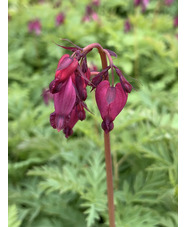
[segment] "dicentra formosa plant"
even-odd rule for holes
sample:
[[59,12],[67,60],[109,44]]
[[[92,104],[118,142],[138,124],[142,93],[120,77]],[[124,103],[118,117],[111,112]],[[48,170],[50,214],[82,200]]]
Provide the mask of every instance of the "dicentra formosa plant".
[[[73,128],[78,120],[85,120],[86,116],[85,109],[88,110],[87,106],[85,102],[87,98],[87,86],[91,86],[93,91],[95,88],[95,96],[98,108],[102,117],[103,121],[101,126],[104,131],[105,152],[107,179],[108,206],[110,227],[115,227],[113,193],[112,170],[112,165],[110,149],[110,140],[109,133],[114,127],[114,120],[124,107],[127,101],[128,95],[131,91],[133,87],[126,79],[120,69],[113,64],[112,56],[118,57],[113,51],[103,48],[99,43],[94,43],[82,48],[75,45],[72,47],[59,46],[73,52],[71,56],[67,54],[63,55],[59,61],[57,67],[54,80],[49,84],[49,92],[53,94],[55,111],[50,116],[50,123],[53,128],[59,131],[63,130],[64,133],[67,138],[73,134]],[[95,72],[90,72],[87,63],[87,54],[92,51],[93,48],[97,48],[101,58],[102,68],[101,72],[93,71]],[[114,69],[120,80],[120,83],[114,84]],[[111,72],[111,85],[109,81],[109,69]],[[109,64],[106,63],[108,58]]]

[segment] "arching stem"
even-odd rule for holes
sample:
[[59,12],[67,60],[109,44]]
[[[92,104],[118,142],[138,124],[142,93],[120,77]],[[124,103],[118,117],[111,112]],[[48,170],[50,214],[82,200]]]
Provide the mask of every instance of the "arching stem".
[[[104,136],[105,154],[106,171],[107,181],[107,189],[108,205],[109,221],[110,227],[115,227],[115,223],[114,206],[114,197],[113,186],[112,167],[112,162],[110,144],[110,134],[104,132]],[[112,59],[109,53],[104,49],[103,49],[101,45],[97,43],[94,43],[89,45],[83,49],[83,52],[87,51],[88,52],[94,48],[97,48],[100,55],[102,64],[102,68],[105,69],[107,66],[107,57],[108,57],[110,65],[111,65],[111,71],[112,69],[113,71],[112,67],[113,64]],[[113,72],[112,70],[112,85],[114,85],[114,77]]]

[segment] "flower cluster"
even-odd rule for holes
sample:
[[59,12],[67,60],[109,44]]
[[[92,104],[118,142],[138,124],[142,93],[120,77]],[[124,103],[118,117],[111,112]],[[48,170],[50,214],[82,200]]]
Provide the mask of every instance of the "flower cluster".
[[85,14],[84,15],[82,19],[82,22],[90,22],[91,20],[96,21],[98,22],[99,20],[98,13],[97,15],[96,11],[100,4],[100,1],[98,0],[93,0],[91,3],[86,6]]
[[[87,86],[91,86],[95,93],[96,100],[101,116],[103,120],[102,125],[103,130],[107,133],[112,130],[114,126],[113,122],[114,120],[124,107],[127,101],[128,95],[132,90],[132,86],[124,77],[120,69],[113,65],[111,55],[117,56],[113,51],[103,49],[100,44],[95,43],[87,46],[83,49],[77,46],[73,47],[58,46],[69,50],[73,52],[72,56],[66,54],[61,57],[58,63],[54,79],[49,86],[49,92],[53,95],[55,111],[50,114],[50,123],[53,128],[59,131],[63,130],[63,131],[67,139],[73,132],[73,127],[79,120],[83,121],[86,117],[85,109],[89,111],[85,102],[87,98]],[[109,58],[110,65],[104,67],[101,72],[91,72],[87,64],[87,55],[94,47],[98,48],[102,55]],[[112,72],[112,77],[114,77],[114,69],[121,82],[119,83],[110,85],[108,78],[108,72],[111,68]]]

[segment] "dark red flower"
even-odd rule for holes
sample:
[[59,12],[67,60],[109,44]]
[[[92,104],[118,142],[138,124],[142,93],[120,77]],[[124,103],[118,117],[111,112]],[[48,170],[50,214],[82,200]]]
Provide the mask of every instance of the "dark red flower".
[[91,5],[87,5],[86,7],[85,14],[82,19],[83,22],[87,22],[91,21],[91,19],[94,21],[99,21],[99,19],[98,14],[94,11],[92,6]]
[[119,83],[117,83],[115,87],[110,86],[110,85],[109,81],[105,80],[104,80],[97,86],[96,91],[96,100],[101,116],[103,120],[102,125],[103,130],[107,133],[112,130],[114,126],[113,123],[114,120],[124,107],[127,101],[128,95],[129,94],[124,92],[121,84]]
[[164,1],[167,6],[169,6],[175,1],[173,0],[166,0]]
[[56,26],[58,26],[64,23],[65,18],[65,14],[62,12],[61,12],[56,16],[56,20],[55,23],[56,21]]
[[124,30],[126,33],[130,31],[131,29],[131,24],[129,20],[130,19],[127,19],[124,24]]
[[177,16],[175,17],[174,18],[174,27],[178,27],[178,16]]
[[37,19],[35,20],[29,21],[28,24],[28,30],[30,33],[35,32],[36,35],[39,35],[41,32],[41,24],[39,20]]
[[64,84],[59,92],[54,94],[54,98],[55,116],[55,126],[57,129],[59,131],[64,128],[64,122],[66,118],[71,112],[74,106],[76,99],[76,94],[74,86],[73,86],[71,77],[69,77],[69,78]]
[[[78,121],[83,121],[86,117],[85,109],[90,112],[85,102],[87,98],[87,86],[91,86],[92,90],[96,89],[95,95],[97,104],[103,120],[102,125],[103,130],[107,133],[112,130],[114,126],[113,122],[124,107],[127,101],[128,95],[131,91],[133,87],[125,78],[122,73],[121,70],[111,63],[111,56],[117,57],[116,53],[110,50],[105,49],[103,50],[108,56],[110,64],[99,73],[95,71],[91,73],[89,68],[88,68],[86,56],[92,49],[92,45],[99,46],[99,44],[92,44],[82,49],[71,42],[74,47],[68,47],[57,45],[74,53],[70,57],[67,53],[61,57],[58,63],[54,80],[50,83],[48,92],[53,95],[55,111],[50,114],[50,123],[53,128],[59,131],[63,130],[63,132],[67,138],[73,134],[73,128]],[[112,66],[112,77],[114,68],[120,79],[120,83],[118,83],[114,86],[110,86],[108,78],[108,71]]]
[[142,13],[143,12],[146,10],[148,3],[149,5],[149,0],[134,0],[134,4],[135,6],[139,6],[140,5],[142,9]]
[[[50,116],[50,122],[51,126],[59,131],[62,129],[66,137],[70,136],[73,132],[72,129],[78,120],[84,120],[86,116],[84,108],[86,108],[86,104],[82,103],[87,99],[87,93],[86,88],[89,82],[90,76],[90,71],[87,66],[86,57],[83,57],[81,67],[76,57],[76,53],[80,51],[77,47],[73,56],[73,57],[66,54],[62,56],[58,63],[57,68],[55,75],[55,79],[50,83],[49,88],[50,93],[53,94],[55,111]],[[79,58],[79,52],[77,55]]]
[[92,0],[92,3],[93,5],[98,7],[100,4],[100,0]]

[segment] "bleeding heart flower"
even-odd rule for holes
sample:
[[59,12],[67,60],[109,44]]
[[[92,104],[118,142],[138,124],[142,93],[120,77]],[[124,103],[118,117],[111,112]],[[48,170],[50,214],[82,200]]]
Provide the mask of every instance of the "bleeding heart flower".
[[137,6],[141,5],[142,11],[143,13],[146,9],[148,4],[149,4],[149,0],[134,0],[134,5]]
[[[67,53],[61,57],[58,63],[54,80],[50,83],[49,88],[44,94],[47,95],[52,95],[54,100],[54,105],[55,111],[50,114],[50,123],[53,128],[59,131],[63,130],[63,132],[67,139],[73,132],[73,128],[77,121],[83,121],[86,117],[85,109],[91,113],[85,102],[87,98],[87,86],[92,87],[91,91],[96,88],[96,101],[103,120],[102,125],[103,130],[107,133],[112,130],[114,126],[113,122],[124,107],[127,101],[128,95],[131,91],[133,87],[124,77],[122,71],[113,64],[107,66],[100,72],[95,71],[91,72],[87,62],[87,54],[93,49],[92,46],[98,47],[100,45],[96,43],[92,44],[84,48],[81,48],[69,41],[74,47],[69,47],[57,45],[74,53],[70,57]],[[111,68],[115,70],[120,79],[120,83],[118,83],[114,86],[110,86],[108,75],[108,70]],[[110,60],[111,56],[117,57],[116,53],[111,50],[103,49],[103,52],[108,55]],[[92,8],[87,7],[87,12],[92,13]]]
[[65,119],[71,112],[74,106],[76,99],[76,94],[74,86],[73,86],[71,77],[69,77],[68,81],[64,84],[59,92],[54,94],[54,99],[55,115],[53,112],[52,119],[52,123],[50,117],[51,126],[55,128],[57,128],[58,131],[62,130],[64,127],[64,123]]
[[28,30],[30,33],[35,32],[36,35],[40,35],[41,31],[41,24],[39,20],[37,19],[35,20],[29,21],[28,24]]
[[131,29],[131,24],[129,19],[127,19],[124,24],[124,29],[125,33],[129,32]]
[[64,23],[65,18],[65,14],[61,12],[56,16],[56,22],[55,20],[56,26],[60,26],[59,25]]
[[175,1],[173,0],[166,0],[164,1],[167,6],[169,6]]
[[124,92],[121,84],[119,83],[117,83],[115,87],[110,86],[110,85],[109,81],[105,80],[104,80],[97,86],[96,91],[96,100],[101,116],[103,120],[102,125],[103,130],[107,133],[112,130],[114,126],[113,123],[114,120],[124,107],[127,101],[128,95],[129,94]]
[[174,19],[174,27],[178,27],[178,17],[177,15]]

